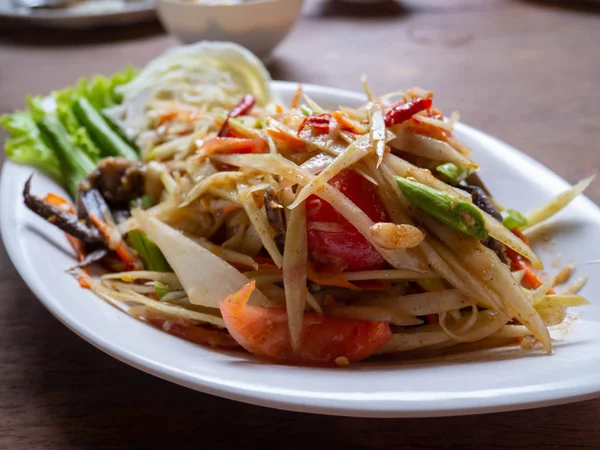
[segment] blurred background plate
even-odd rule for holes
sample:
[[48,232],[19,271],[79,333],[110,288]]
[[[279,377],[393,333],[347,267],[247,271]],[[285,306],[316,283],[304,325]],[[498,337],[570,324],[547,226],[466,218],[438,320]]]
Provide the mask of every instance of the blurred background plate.
[[135,0],[131,1],[119,0],[89,0],[66,8],[48,9],[32,9],[15,6],[12,0],[0,0],[0,19],[15,19],[46,26],[61,28],[84,29],[108,26],[128,25],[145,21],[155,18],[155,0]]

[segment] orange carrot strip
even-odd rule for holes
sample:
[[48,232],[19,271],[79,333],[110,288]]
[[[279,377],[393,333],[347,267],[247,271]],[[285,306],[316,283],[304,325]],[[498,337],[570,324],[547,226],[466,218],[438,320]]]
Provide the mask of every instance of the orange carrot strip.
[[342,130],[349,131],[356,134],[364,134],[366,130],[357,129],[355,124],[346,117],[341,111],[336,111],[332,113],[334,119],[339,123]]
[[280,142],[295,150],[303,150],[307,145],[300,139],[298,139],[280,130],[272,128],[268,128],[267,132],[271,137]]
[[238,205],[231,205],[223,208],[223,211],[226,213],[228,213],[236,210],[240,208]]
[[[75,214],[75,211],[73,207],[70,202],[61,196],[53,193],[48,193],[44,198],[45,201],[66,211],[72,214]],[[65,234],[67,239],[72,247],[76,253],[79,261],[83,261],[85,257],[85,253],[83,243],[78,239],[66,233]]]
[[292,108],[296,108],[299,106],[303,90],[301,85],[298,85],[298,87],[292,100],[290,107]]
[[[128,270],[135,270],[136,266],[134,257],[125,243],[122,240],[114,250],[122,261],[126,264]],[[93,223],[108,242],[111,237],[111,231],[108,225],[92,214],[90,214],[90,218]]]
[[88,280],[88,277],[81,274],[79,276],[78,274],[77,280],[81,288],[88,289],[92,288]]
[[360,288],[347,280],[338,278],[334,276],[329,276],[316,272],[310,264],[308,264],[307,271],[307,278],[311,281],[318,284],[328,286],[335,286],[357,291],[361,289]]
[[[535,271],[530,261],[520,255],[510,248],[506,248],[505,252],[511,261],[511,268],[513,271],[524,270],[525,272],[522,280],[522,284],[525,288],[532,289],[536,289],[542,285],[543,281]],[[513,234],[520,238],[526,245],[530,244],[528,239],[519,230],[513,230]],[[552,294],[555,293],[554,289],[550,289],[547,293]]]

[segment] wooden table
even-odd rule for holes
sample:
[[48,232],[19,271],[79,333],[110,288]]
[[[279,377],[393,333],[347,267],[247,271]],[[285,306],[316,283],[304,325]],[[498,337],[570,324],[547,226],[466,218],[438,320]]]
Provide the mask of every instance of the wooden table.
[[[350,419],[283,412],[219,399],[167,383],[116,361],[75,336],[45,310],[22,281],[0,245],[0,448],[20,449],[123,448],[223,448],[235,445],[245,448],[442,448],[488,448],[493,447],[600,448],[600,400],[530,411],[455,418],[396,420]],[[501,138],[533,156],[573,183],[600,166],[600,106],[596,89],[600,76],[600,10],[586,4],[496,1],[486,7],[448,12],[407,10],[391,2],[375,8],[352,7],[329,1],[309,1],[303,19],[276,53],[270,68],[274,77],[359,90],[359,76],[366,71],[377,93],[417,85],[435,90],[437,102],[446,111],[459,107],[464,121]],[[10,31],[0,22],[0,113],[21,107],[26,93],[42,93],[72,83],[78,76],[113,72],[129,61],[140,66],[177,42],[163,33],[157,24],[93,32],[61,32],[11,26]],[[593,184],[588,196],[600,202],[600,183]]]

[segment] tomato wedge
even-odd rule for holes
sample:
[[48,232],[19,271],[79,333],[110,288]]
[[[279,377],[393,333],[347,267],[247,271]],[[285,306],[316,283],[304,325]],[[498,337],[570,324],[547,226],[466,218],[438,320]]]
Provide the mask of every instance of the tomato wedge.
[[[308,237],[307,244],[309,253],[312,259],[320,265],[322,270],[331,272],[371,270],[381,269],[386,266],[386,261],[358,230],[328,203],[313,194],[306,202]],[[344,170],[331,179],[329,183],[341,192],[360,208],[375,222],[389,222],[390,220],[375,185],[353,170]]]
[[249,352],[263,358],[282,363],[302,365],[333,365],[339,357],[346,358],[348,362],[356,362],[372,355],[392,337],[389,325],[382,322],[371,322],[325,316],[314,313],[305,313],[304,318],[302,343],[299,349],[294,351],[290,342],[286,311],[282,308],[266,308],[247,305],[247,301],[255,287],[255,282],[253,281],[219,303],[220,309],[228,331],[237,342]]

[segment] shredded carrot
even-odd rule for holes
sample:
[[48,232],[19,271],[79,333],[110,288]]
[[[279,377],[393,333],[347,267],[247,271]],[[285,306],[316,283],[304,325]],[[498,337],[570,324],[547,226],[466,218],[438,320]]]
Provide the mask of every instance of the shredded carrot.
[[281,105],[277,104],[276,106],[275,104],[275,110],[277,114],[282,114],[284,112],[284,108]]
[[65,234],[67,239],[72,247],[76,253],[77,257],[80,262],[84,260],[86,255],[85,254],[84,246],[82,242],[78,239],[66,233]]
[[228,213],[239,209],[240,207],[237,205],[230,205],[223,208],[223,212]]
[[[136,266],[134,257],[125,243],[122,240],[114,250],[117,254],[121,260],[126,264],[127,270],[135,270]],[[111,237],[111,231],[108,225],[92,214],[90,214],[90,218],[96,227],[108,242]]]
[[[73,207],[70,202],[61,196],[53,193],[48,193],[44,198],[45,201],[66,211],[72,214],[75,214],[75,211]],[[83,261],[85,257],[84,245],[80,240],[66,233],[65,234],[67,239],[74,250],[75,251],[79,261]]]
[[85,275],[84,274],[86,272],[80,273],[77,278],[77,280],[81,288],[88,289],[92,288],[89,282],[89,278]]
[[298,87],[292,100],[290,107],[292,108],[296,108],[299,106],[301,97],[303,92],[302,85],[298,85]]
[[159,115],[158,118],[156,125],[157,128],[161,126],[168,121],[172,120],[177,117],[178,113],[176,110],[170,110]]
[[520,231],[517,229],[513,230],[512,229],[512,233],[516,235],[522,241],[527,245],[530,246],[530,242],[528,238]]
[[347,280],[338,278],[334,275],[331,276],[322,274],[315,271],[310,263],[309,263],[307,267],[307,278],[311,281],[320,285],[329,286],[335,286],[357,291],[361,289],[360,288]]
[[258,256],[260,257],[255,257],[254,260],[258,265],[259,269],[270,269],[275,268],[277,267],[272,258],[268,257],[262,257]]
[[167,122],[177,119],[182,122],[186,122],[188,123],[192,122],[196,119],[198,115],[198,111],[192,110],[169,110],[159,115],[156,125],[156,129],[163,125]]
[[[522,284],[525,288],[532,289],[536,289],[542,285],[543,281],[535,271],[530,261],[520,255],[513,250],[507,247],[505,250],[506,255],[511,261],[511,269],[514,271],[524,270],[524,275],[522,279]],[[513,230],[513,234],[520,238],[526,245],[529,245],[529,241],[519,230]],[[547,292],[550,294],[554,294],[555,292],[552,288]]]
[[66,211],[72,214],[75,214],[75,211],[73,207],[70,202],[63,197],[53,193],[49,193],[44,197],[44,201],[45,201]]
[[261,139],[253,138],[248,139],[246,138],[222,137],[216,137],[204,142],[201,148],[197,152],[198,154],[205,155],[209,155],[217,153],[226,154],[247,154],[251,153],[255,154],[260,153],[265,153],[267,150],[267,145],[265,141]]
[[304,150],[306,144],[300,139],[294,137],[278,129],[274,128],[268,128],[267,132],[271,137],[280,142],[286,145],[290,148],[294,150]]
[[361,130],[356,127],[356,124],[349,120],[345,115],[345,114],[339,111],[336,111],[332,113],[333,118],[339,123],[342,130],[348,131],[357,134],[364,134],[366,131],[366,129]]

